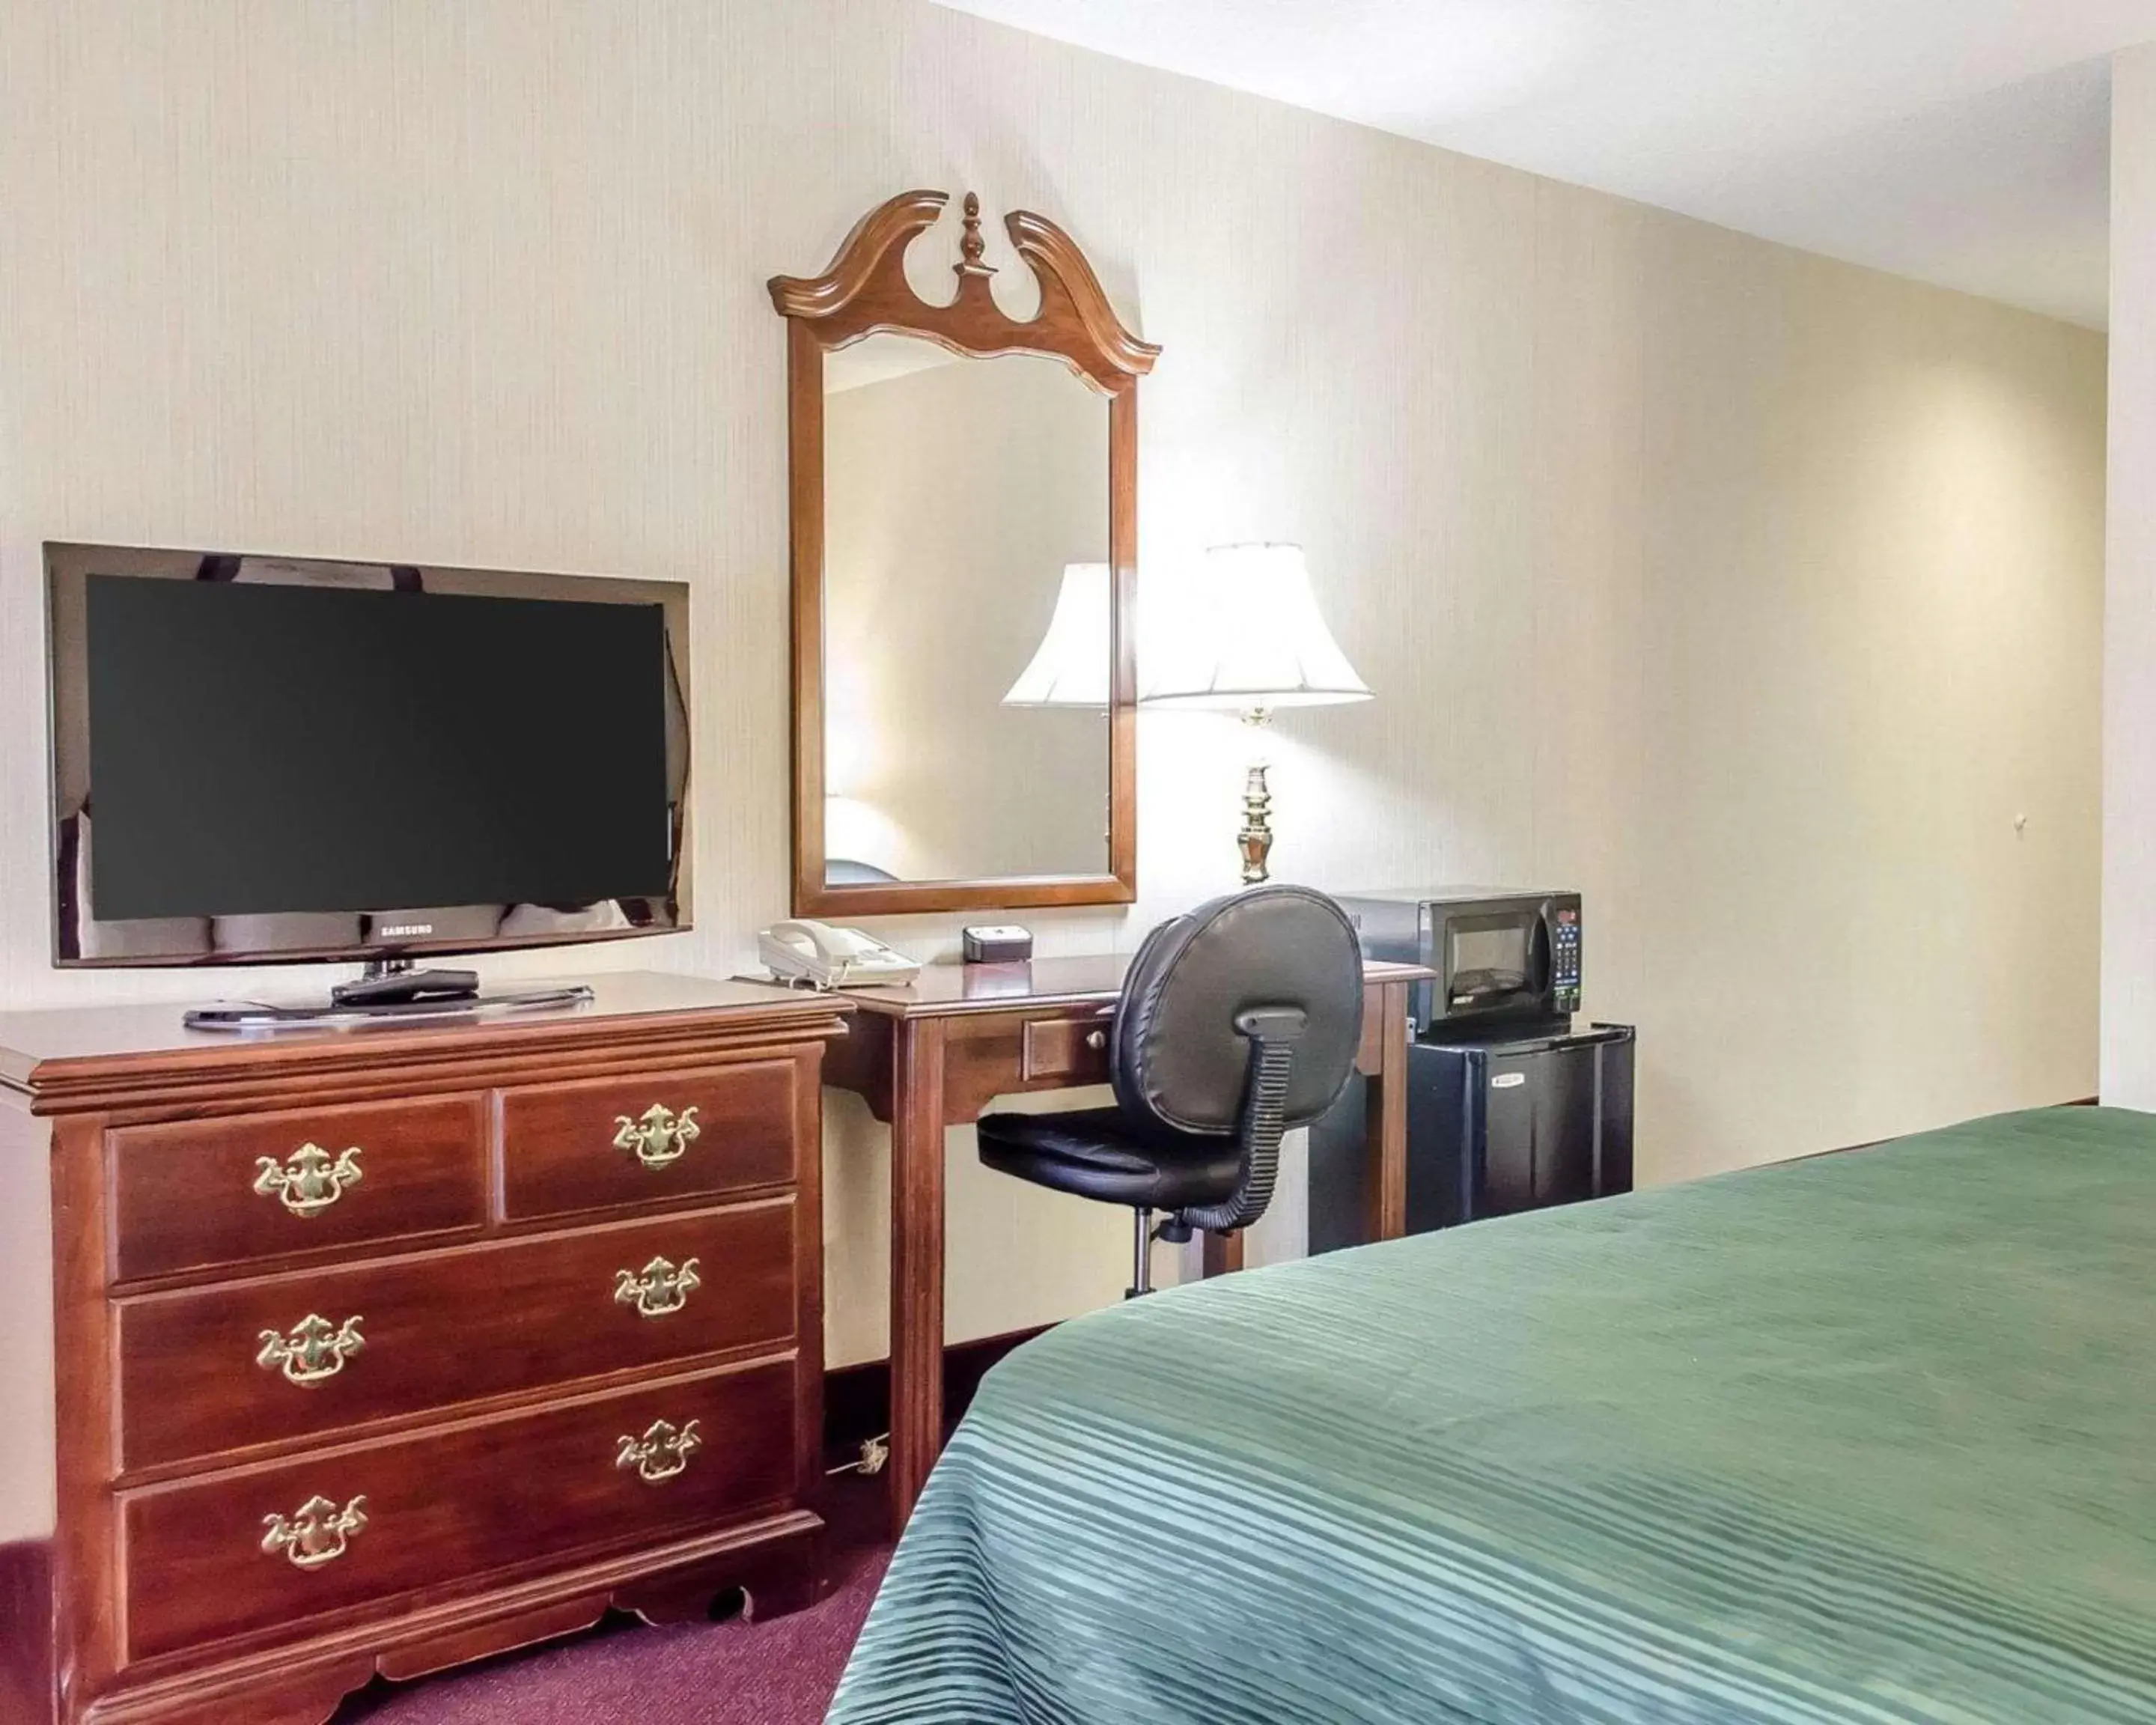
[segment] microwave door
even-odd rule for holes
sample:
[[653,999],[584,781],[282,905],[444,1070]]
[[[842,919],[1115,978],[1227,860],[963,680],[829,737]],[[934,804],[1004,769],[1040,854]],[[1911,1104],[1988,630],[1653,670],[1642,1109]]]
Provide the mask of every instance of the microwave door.
[[1518,970],[1486,968],[1464,969],[1455,973],[1453,984],[1453,1003],[1455,1007],[1478,1008],[1508,1003],[1529,989],[1529,979],[1526,973]]
[[1450,1015],[1471,1015],[1501,1009],[1517,1002],[1528,987],[1532,956],[1527,918],[1516,912],[1457,915],[1447,927],[1445,974]]

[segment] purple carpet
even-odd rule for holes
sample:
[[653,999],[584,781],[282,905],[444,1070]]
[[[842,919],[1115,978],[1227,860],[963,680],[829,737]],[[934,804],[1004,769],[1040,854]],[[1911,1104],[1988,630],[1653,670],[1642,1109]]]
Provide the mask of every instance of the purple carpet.
[[819,1725],[889,1558],[887,1550],[852,1553],[832,1594],[819,1605],[764,1624],[731,1623],[663,1627],[619,1625],[562,1644],[411,1685],[372,1689],[347,1703],[335,1725]]

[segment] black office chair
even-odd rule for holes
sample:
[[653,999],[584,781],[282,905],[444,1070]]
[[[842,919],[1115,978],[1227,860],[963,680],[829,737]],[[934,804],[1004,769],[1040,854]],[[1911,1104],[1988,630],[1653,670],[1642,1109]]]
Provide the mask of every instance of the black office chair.
[[[1337,1098],[1351,1072],[1362,1033],[1363,986],[1358,934],[1332,900],[1304,887],[1275,884],[1214,900],[1152,930],[1131,964],[1108,1036],[1115,1107],[1045,1114],[992,1113],[978,1122],[979,1155],[988,1167],[1064,1192],[1132,1207],[1137,1214],[1132,1297],[1151,1291],[1149,1241],[1186,1242],[1196,1229],[1226,1234],[1255,1223],[1271,1200],[1283,1132],[1315,1122]],[[1150,1224],[1155,1209],[1170,1212],[1156,1231]]]

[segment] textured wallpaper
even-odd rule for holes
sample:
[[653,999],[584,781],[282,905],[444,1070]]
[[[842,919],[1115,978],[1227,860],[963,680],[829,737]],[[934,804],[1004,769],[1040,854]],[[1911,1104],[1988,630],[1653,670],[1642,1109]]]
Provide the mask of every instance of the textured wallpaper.
[[[39,541],[130,541],[617,573],[695,583],[699,928],[636,956],[670,968],[732,970],[787,904],[787,603],[782,330],[763,281],[820,269],[858,215],[896,190],[925,184],[1050,214],[1086,247],[1124,318],[1165,351],[1141,398],[1142,572],[1230,538],[1300,540],[1333,631],[1378,699],[1284,717],[1273,743],[1280,875],[1336,888],[1487,880],[1583,889],[1589,1011],[1639,1024],[1641,1175],[1661,1181],[2092,1091],[2095,1070],[2105,343],[2096,336],[1011,32],[911,0],[12,0],[0,43],[0,989],[7,1004],[201,994],[202,977],[56,974],[47,967]],[[953,1134],[951,1318],[957,1332],[1002,1331],[1113,1298],[1124,1281],[1127,1218],[982,1173]],[[1047,951],[1129,942],[1153,916],[1230,886],[1244,738],[1231,720],[1161,713],[1142,721],[1140,911],[1032,916]],[[842,1106],[829,1147],[833,1358],[875,1353],[883,1326],[880,1138]],[[496,974],[624,963],[618,950],[502,961]],[[1029,278],[990,222],[998,292],[1023,311]],[[923,286],[947,283],[951,234],[934,231],[912,259]],[[916,951],[951,945],[955,917],[885,926]],[[6,1332],[0,1367],[35,1368],[40,1340]],[[1,1169],[0,1183],[34,1195],[41,1172]]]

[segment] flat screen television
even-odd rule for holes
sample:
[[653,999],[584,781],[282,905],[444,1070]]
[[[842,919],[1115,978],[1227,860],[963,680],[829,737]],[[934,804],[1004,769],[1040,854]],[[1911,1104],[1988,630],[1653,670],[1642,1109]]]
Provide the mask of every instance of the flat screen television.
[[689,927],[686,587],[671,583],[56,543],[47,545],[54,963],[66,967],[388,959],[654,935]]

